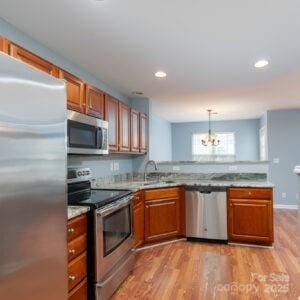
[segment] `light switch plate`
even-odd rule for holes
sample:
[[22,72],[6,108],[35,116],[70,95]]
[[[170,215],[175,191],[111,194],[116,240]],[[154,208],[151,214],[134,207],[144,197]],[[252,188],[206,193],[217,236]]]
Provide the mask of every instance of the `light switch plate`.
[[110,171],[114,171],[114,163],[112,161],[110,164]]
[[278,164],[280,161],[280,159],[278,158],[274,158],[273,161],[274,164]]
[[117,171],[119,170],[119,162],[114,162],[114,170]]

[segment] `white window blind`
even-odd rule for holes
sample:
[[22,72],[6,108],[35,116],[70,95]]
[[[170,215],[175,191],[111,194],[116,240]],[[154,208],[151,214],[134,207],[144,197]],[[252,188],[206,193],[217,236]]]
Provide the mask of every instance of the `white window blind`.
[[196,133],[192,135],[192,152],[193,160],[202,161],[218,161],[222,162],[231,161],[235,160],[235,136],[233,132],[227,132],[223,133],[216,133],[217,139],[221,141],[218,146],[204,146],[201,141],[206,137],[207,133]]

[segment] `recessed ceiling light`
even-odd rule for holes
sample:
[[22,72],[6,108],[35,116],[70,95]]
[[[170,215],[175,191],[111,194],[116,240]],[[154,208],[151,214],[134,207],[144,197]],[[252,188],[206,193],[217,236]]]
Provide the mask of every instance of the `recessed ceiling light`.
[[260,60],[256,62],[254,66],[257,68],[262,68],[268,65],[270,63],[268,61],[263,59],[264,60]]
[[167,76],[167,74],[165,72],[161,71],[157,71],[155,74],[155,76],[159,78],[163,78]]

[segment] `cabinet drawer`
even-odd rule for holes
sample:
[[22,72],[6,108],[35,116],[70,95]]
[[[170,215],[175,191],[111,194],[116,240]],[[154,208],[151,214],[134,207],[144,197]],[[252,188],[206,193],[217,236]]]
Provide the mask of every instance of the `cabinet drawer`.
[[145,191],[145,200],[154,200],[161,199],[174,198],[178,198],[180,195],[180,188],[165,188],[163,189],[157,189],[149,190]]
[[230,188],[228,192],[228,194],[229,198],[236,199],[272,199],[272,189],[270,188]]
[[85,233],[86,233],[87,224],[86,215],[81,215],[83,216],[80,216],[70,220],[68,223],[68,241],[70,241],[79,236]]
[[138,192],[134,193],[133,200],[133,202],[134,206],[135,206],[142,202],[142,192]]
[[87,300],[87,281],[85,278],[79,285],[74,288],[70,294],[68,299],[71,300]]
[[86,252],[85,252],[71,262],[68,266],[68,285],[69,291],[71,290],[80,282],[87,276],[87,263]]
[[87,240],[86,234],[85,234],[76,238],[70,242],[68,244],[68,261],[70,261],[78,256],[86,250]]

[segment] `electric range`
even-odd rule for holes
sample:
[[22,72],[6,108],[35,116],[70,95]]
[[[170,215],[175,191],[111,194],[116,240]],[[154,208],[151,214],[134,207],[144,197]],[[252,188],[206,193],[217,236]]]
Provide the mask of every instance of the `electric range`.
[[82,168],[78,169],[68,169],[68,205],[88,206],[92,209],[88,212],[88,275],[89,299],[103,300],[109,299],[114,292],[127,277],[133,269],[134,261],[132,221],[132,191],[126,190],[91,189],[91,181],[92,177],[91,170]]

